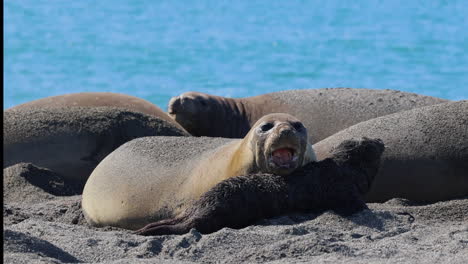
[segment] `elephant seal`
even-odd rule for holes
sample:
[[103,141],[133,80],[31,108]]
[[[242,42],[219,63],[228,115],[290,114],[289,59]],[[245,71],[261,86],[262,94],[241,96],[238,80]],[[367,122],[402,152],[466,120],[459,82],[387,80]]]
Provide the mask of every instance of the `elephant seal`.
[[302,121],[306,128],[314,132],[309,135],[309,142],[313,144],[339,131],[357,123],[377,117],[423,106],[448,102],[448,100],[392,90],[382,90],[339,88],[292,90],[277,92],[246,98],[229,98],[196,92],[188,92],[172,98],[168,105],[168,113],[191,134],[195,136],[202,136],[240,138],[244,137],[256,121],[264,115],[275,112],[282,112],[290,114]]
[[382,157],[381,166],[373,184],[366,198],[367,202],[382,202],[392,198],[404,198],[415,201],[424,202],[432,202],[468,196],[468,101],[465,100],[418,108],[373,119],[357,124],[335,134],[317,143],[313,146],[319,160],[329,157],[330,150],[344,140],[359,137],[370,136],[382,139],[386,146],[386,150]]
[[4,124],[3,131],[3,164],[4,168],[23,162],[31,163],[37,166],[49,169],[59,174],[69,182],[74,182],[82,188],[93,169],[102,159],[119,146],[124,143],[138,137],[162,135],[173,136],[189,136],[188,132],[179,129],[170,123],[158,118],[120,108],[102,107],[69,107],[67,108],[25,108],[11,109],[4,112],[3,120]]
[[108,92],[83,92],[81,93],[74,93],[48,97],[32,101],[12,107],[6,110],[15,110],[34,107],[37,108],[78,107],[114,107],[123,108],[134,112],[138,112],[161,119],[183,130],[182,126],[181,126],[171,118],[165,112],[155,105],[150,102],[140,98],[128,95]]
[[261,219],[293,213],[303,213],[318,212],[330,209],[341,215],[349,215],[367,208],[363,198],[378,170],[380,158],[385,146],[380,140],[363,138],[358,140],[348,140],[341,143],[333,152],[331,158],[318,162],[310,163],[286,176],[281,176],[269,174],[258,174],[234,177],[219,183],[205,194],[184,212],[173,218],[160,221],[150,224],[134,232],[140,235],[154,235],[181,234],[189,232],[192,227],[204,234],[214,232],[224,227],[237,228],[243,228]]
[[245,138],[236,140],[219,138],[148,137],[134,140],[123,145],[105,158],[95,169],[86,183],[83,193],[82,208],[89,223],[96,226],[108,225],[130,229],[136,229],[154,221],[172,217],[182,211],[219,182],[236,176],[259,172],[286,175],[303,165],[315,160],[315,155],[307,139],[307,130],[297,118],[286,114],[281,113],[268,115],[260,118]]

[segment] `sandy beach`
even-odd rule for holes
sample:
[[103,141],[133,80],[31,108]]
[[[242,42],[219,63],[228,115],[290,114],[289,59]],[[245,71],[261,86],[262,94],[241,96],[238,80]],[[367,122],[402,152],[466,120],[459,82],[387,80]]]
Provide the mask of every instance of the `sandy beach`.
[[87,225],[82,215],[80,203],[81,195],[67,197],[58,197],[42,202],[5,202],[4,207],[4,259],[5,263],[171,263],[191,263],[195,262],[216,263],[464,263],[468,257],[468,198],[423,205],[418,205],[403,199],[393,199],[385,203],[369,203],[369,209],[348,217],[342,217],[330,211],[320,214],[298,214],[282,216],[260,221],[253,225],[239,230],[225,228],[211,234],[204,235],[193,229],[185,235],[170,235],[151,237],[137,236],[128,231],[115,228],[95,228]]

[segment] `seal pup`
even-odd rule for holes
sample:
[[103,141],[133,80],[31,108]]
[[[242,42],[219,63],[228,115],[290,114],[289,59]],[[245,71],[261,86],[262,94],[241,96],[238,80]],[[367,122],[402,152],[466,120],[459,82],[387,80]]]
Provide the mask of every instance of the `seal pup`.
[[218,183],[224,180],[237,176],[260,172],[281,175],[287,175],[303,165],[316,160],[313,150],[307,139],[307,130],[299,120],[292,116],[282,113],[276,113],[261,117],[244,139],[164,137],[149,137],[137,139],[123,145],[105,158],[92,173],[84,188],[82,205],[84,214],[90,224],[98,226],[110,225],[130,229],[137,229],[151,222],[175,216]]
[[224,227],[237,228],[242,228],[254,223],[259,220],[291,213],[303,213],[318,212],[331,209],[337,213],[346,216],[367,208],[363,198],[378,170],[380,157],[385,147],[381,140],[364,138],[356,140],[347,140],[343,142],[334,149],[331,158],[317,162],[310,163],[286,176],[281,176],[269,174],[260,174],[241,176],[228,179],[220,183],[204,194],[188,209],[176,217],[152,223],[134,232],[140,235],[156,235],[179,234],[187,233],[193,228],[204,234],[214,232]]
[[162,109],[150,102],[141,98],[124,94],[108,92],[83,92],[77,93],[66,94],[48,97],[35,100],[9,108],[5,111],[11,110],[15,110],[34,107],[37,108],[52,108],[75,107],[111,107],[122,108],[136,112],[144,113],[144,114],[162,119],[182,130],[184,130],[180,125],[171,118]]
[[306,128],[314,132],[309,135],[309,142],[313,144],[339,131],[357,123],[377,117],[423,106],[448,102],[448,100],[392,90],[355,89],[347,88],[326,88],[320,89],[290,90],[265,94],[257,96],[242,98],[230,98],[195,92],[188,92],[172,98],[168,105],[168,112],[171,117],[180,124],[190,133],[195,136],[201,136],[239,138],[243,138],[257,120],[268,113],[281,112],[290,114],[302,121]]
[[381,138],[386,146],[386,150],[382,157],[381,167],[369,192],[366,197],[366,202],[383,202],[393,198],[403,198],[420,202],[432,202],[458,198],[468,196],[468,101],[465,100],[423,107],[377,118],[357,124],[335,134],[315,144],[314,149],[319,160],[329,157],[331,149],[344,140],[359,137],[371,136]]

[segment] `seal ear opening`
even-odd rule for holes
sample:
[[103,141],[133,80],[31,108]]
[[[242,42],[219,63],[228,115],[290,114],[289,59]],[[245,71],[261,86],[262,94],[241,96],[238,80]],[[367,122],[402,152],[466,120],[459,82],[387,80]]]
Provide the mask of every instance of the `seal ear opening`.
[[317,158],[315,152],[312,147],[312,146],[308,141],[306,145],[306,150],[304,154],[304,158],[302,166],[303,166],[311,162],[316,162],[317,160]]

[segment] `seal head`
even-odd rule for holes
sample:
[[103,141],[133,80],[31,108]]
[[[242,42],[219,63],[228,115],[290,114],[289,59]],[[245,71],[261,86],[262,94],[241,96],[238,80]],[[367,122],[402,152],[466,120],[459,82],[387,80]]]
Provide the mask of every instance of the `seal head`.
[[288,114],[280,113],[275,113],[264,116],[256,122],[249,133],[253,140],[247,141],[252,144],[251,148],[254,154],[254,158],[259,172],[269,173],[281,175],[285,175],[289,174],[306,163],[316,159],[308,140],[307,130],[304,126],[298,119]]
[[187,92],[170,99],[168,106],[168,114],[178,123],[194,136],[201,136],[239,138],[248,133],[251,127],[250,120],[245,106],[241,101],[230,98],[206,94],[198,92]]

